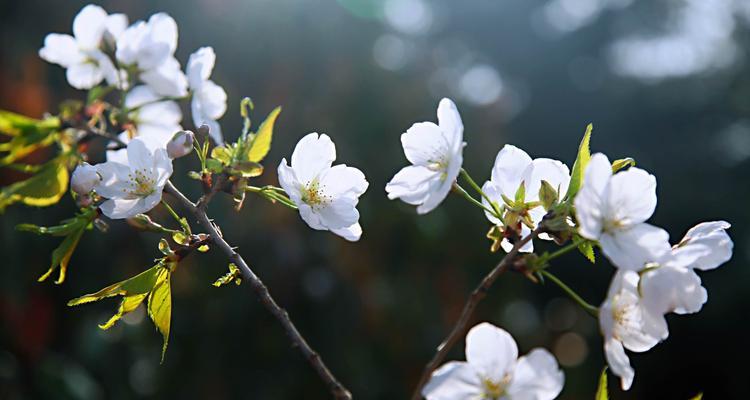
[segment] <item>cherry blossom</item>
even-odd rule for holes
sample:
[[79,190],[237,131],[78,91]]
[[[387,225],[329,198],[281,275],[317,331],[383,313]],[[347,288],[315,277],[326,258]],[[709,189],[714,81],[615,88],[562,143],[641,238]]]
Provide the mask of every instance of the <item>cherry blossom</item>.
[[96,167],[85,162],[77,166],[72,175],[71,180],[71,187],[74,192],[80,195],[86,195],[92,191],[96,185],[100,182],[101,178],[98,173]]
[[223,88],[209,79],[215,64],[215,54],[212,47],[202,47],[191,55],[186,68],[189,86],[192,92],[191,109],[192,116],[195,126],[208,125],[210,134],[217,144],[223,144],[223,139],[221,128],[216,120],[222,117],[226,111],[227,95]]

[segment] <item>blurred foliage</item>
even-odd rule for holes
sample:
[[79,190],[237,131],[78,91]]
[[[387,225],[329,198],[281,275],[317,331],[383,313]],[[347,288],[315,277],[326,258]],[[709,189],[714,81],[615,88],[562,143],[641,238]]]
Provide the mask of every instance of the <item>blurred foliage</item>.
[[[616,74],[607,55],[612,41],[647,27],[650,34],[667,30],[681,2],[634,1],[627,7],[604,9],[575,31],[550,35],[543,28],[550,13],[539,8],[552,1],[458,2],[443,0],[427,3],[414,0],[305,2],[300,0],[139,0],[101,2],[109,12],[126,12],[134,22],[160,10],[170,13],[180,24],[179,60],[201,45],[213,45],[218,57],[213,79],[226,88],[232,105],[248,94],[260,105],[283,104],[284,112],[277,121],[263,184],[276,183],[273,165],[290,154],[296,141],[311,130],[329,134],[338,146],[338,160],[363,169],[372,185],[360,202],[364,237],[353,245],[330,234],[310,230],[293,211],[252,197],[237,214],[229,198],[216,199],[208,211],[255,269],[334,372],[361,399],[406,398],[420,371],[458,314],[466,296],[499,257],[487,252],[485,217],[453,197],[433,213],[418,217],[412,208],[386,199],[382,187],[403,164],[399,135],[415,121],[431,120],[439,97],[454,96],[466,125],[465,167],[477,178],[488,177],[494,156],[504,143],[516,144],[534,156],[551,156],[573,164],[581,131],[589,121],[597,127],[593,149],[617,158],[631,156],[659,179],[659,205],[652,222],[668,229],[675,238],[699,221],[724,218],[734,224],[730,232],[737,245],[733,261],[702,276],[710,300],[698,316],[670,316],[670,338],[652,351],[631,357],[638,375],[629,393],[610,387],[610,398],[689,398],[702,391],[710,398],[744,398],[749,369],[742,351],[750,306],[746,293],[750,211],[743,202],[750,194],[750,67],[742,56],[726,66],[662,80],[642,80]],[[107,234],[85,235],[71,259],[75,266],[62,286],[35,282],[49,267],[49,256],[59,239],[19,233],[13,227],[22,222],[44,225],[71,217],[76,208],[68,196],[55,208],[40,209],[15,206],[0,216],[3,260],[0,270],[0,398],[44,398],[67,399],[197,398],[328,399],[325,388],[244,285],[215,289],[211,283],[228,268],[221,254],[190,255],[171,280],[172,311],[169,356],[159,365],[161,345],[142,306],[104,333],[95,325],[111,316],[111,304],[93,304],[73,312],[64,305],[70,299],[140,272],[153,261],[158,234],[136,234],[124,224],[113,224]],[[523,352],[542,345],[555,353],[567,374],[562,399],[592,398],[604,360],[597,324],[553,286],[537,286],[522,277],[509,275],[499,280],[475,316],[510,330]],[[69,97],[81,100],[83,95],[67,86],[63,70],[40,60],[36,54],[47,32],[69,32],[71,19],[84,3],[31,0],[0,2],[0,108],[38,117]],[[602,256],[592,265],[578,253],[555,260],[551,270],[593,304],[603,299],[613,270]],[[749,26],[738,17],[728,40],[740,51],[750,48]],[[241,120],[232,107],[222,122],[229,141],[242,133]],[[39,148],[19,162],[38,164],[55,157],[49,149]],[[3,186],[24,180],[25,174],[5,167],[0,175]],[[401,15],[430,16],[427,30],[398,20]],[[175,177],[194,199],[200,191],[199,182]],[[188,158],[176,161],[175,171],[201,168]],[[459,345],[452,357],[461,358]]]

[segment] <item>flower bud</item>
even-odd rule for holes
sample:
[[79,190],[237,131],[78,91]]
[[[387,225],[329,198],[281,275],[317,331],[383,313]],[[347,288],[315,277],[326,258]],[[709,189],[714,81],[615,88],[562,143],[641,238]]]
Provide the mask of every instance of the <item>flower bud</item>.
[[85,162],[84,162],[75,169],[72,175],[71,182],[71,187],[73,191],[80,195],[86,195],[91,192],[101,179],[95,167]]
[[175,159],[186,155],[190,153],[193,149],[194,137],[194,133],[190,131],[178,131],[173,137],[167,144],[167,153],[170,158]]

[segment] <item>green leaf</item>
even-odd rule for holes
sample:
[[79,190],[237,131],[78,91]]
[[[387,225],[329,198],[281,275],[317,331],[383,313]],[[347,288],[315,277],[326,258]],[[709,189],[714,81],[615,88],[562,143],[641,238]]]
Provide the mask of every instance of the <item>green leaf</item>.
[[167,272],[166,274],[162,275],[155,285],[148,298],[148,313],[150,317],[157,329],[163,335],[163,345],[161,357],[161,362],[163,362],[168,344],[170,330],[172,302],[171,301],[171,273]]
[[216,287],[220,287],[234,281],[236,285],[240,285],[242,279],[240,271],[234,263],[229,263],[229,272],[223,276],[217,279],[212,285]]
[[522,181],[515,194],[515,198],[514,201],[516,205],[519,205],[525,203],[525,182]]
[[699,393],[695,396],[690,399],[691,400],[702,400],[703,396],[703,392]]
[[0,190],[0,213],[4,212],[6,207],[20,201],[25,204],[31,206],[43,207],[57,203],[67,190],[69,175],[67,167],[67,156],[60,156],[45,164],[38,172],[26,180],[15,183]]
[[145,300],[149,293],[145,293],[143,294],[138,294],[130,296],[125,296],[121,302],[119,307],[117,313],[110,318],[106,323],[98,325],[100,329],[105,330],[110,328],[126,314],[135,310]]
[[595,263],[595,256],[593,242],[591,241],[586,240],[578,244],[577,248],[591,263]]
[[238,174],[245,178],[250,178],[259,176],[263,173],[264,167],[260,164],[255,162],[245,161],[239,161],[232,165],[230,172]]
[[635,160],[632,158],[627,158],[615,160],[612,164],[612,172],[615,173],[620,170],[629,167],[635,166],[636,164]]
[[538,195],[541,203],[545,211],[549,211],[556,204],[558,200],[558,194],[557,189],[553,187],[550,183],[545,180],[542,180],[540,189]]
[[217,173],[221,173],[224,169],[224,164],[223,164],[218,160],[212,158],[206,160],[206,167],[210,172]]
[[153,288],[160,277],[169,271],[161,260],[157,265],[133,277],[106,287],[95,293],[89,294],[70,300],[66,305],[73,306],[101,300],[105,298],[121,295],[124,296],[131,296],[141,294],[148,294]]
[[267,117],[259,127],[257,132],[254,136],[247,155],[246,160],[257,163],[263,160],[269,151],[270,150],[273,133],[274,124],[278,116],[281,111],[281,107],[276,107]]
[[230,165],[233,155],[233,150],[224,146],[217,146],[212,149],[211,154],[211,158],[216,160],[220,162],[221,164],[226,165]]
[[570,182],[567,193],[565,197],[568,201],[572,201],[579,190],[583,182],[584,171],[589,162],[591,157],[589,145],[593,126],[592,124],[588,124],[582,140],[580,144],[577,157],[573,165]]
[[10,136],[19,136],[32,135],[40,133],[48,134],[57,130],[60,128],[60,120],[55,117],[51,117],[41,120],[31,118],[18,114],[2,110],[0,110],[0,133]]
[[605,366],[602,371],[599,380],[599,382],[595,397],[595,400],[608,400],[607,377],[607,367]]
[[81,213],[70,219],[62,221],[60,225],[48,227],[42,227],[30,224],[21,224],[15,227],[17,230],[49,235],[54,236],[65,236],[65,238],[52,253],[51,262],[48,271],[38,278],[39,283],[46,280],[53,272],[59,268],[59,273],[58,278],[54,283],[59,284],[64,282],[68,266],[71,258],[84,232],[90,228],[92,222],[97,215],[97,210],[90,208],[85,210]]

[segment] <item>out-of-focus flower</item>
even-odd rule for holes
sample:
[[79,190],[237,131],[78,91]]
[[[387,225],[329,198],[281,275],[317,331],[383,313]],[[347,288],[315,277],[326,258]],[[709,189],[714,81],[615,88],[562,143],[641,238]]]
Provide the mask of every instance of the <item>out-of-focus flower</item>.
[[74,192],[81,196],[89,194],[100,181],[101,179],[95,167],[85,162],[77,166],[72,175],[71,180],[71,187]]
[[527,355],[519,358],[517,346],[513,338],[504,330],[487,323],[481,323],[470,330],[466,338],[466,362],[449,362],[433,372],[431,379],[422,390],[423,396],[428,400],[502,399],[521,399],[552,400],[559,394],[564,384],[564,374],[559,368],[556,360],[547,350],[539,348],[533,350]]
[[70,85],[78,89],[90,89],[106,79],[109,84],[120,87],[124,86],[122,71],[118,71],[114,64],[102,50],[103,42],[109,45],[121,35],[127,26],[127,17],[123,14],[116,14],[108,15],[106,11],[97,5],[86,5],[76,16],[73,23],[73,35],[53,33],[46,35],[44,47],[39,50],[40,57],[49,62],[54,63],[66,68],[66,76]]
[[605,356],[612,372],[621,378],[621,385],[623,390],[627,390],[631,387],[635,374],[625,350],[626,349],[636,352],[646,352],[668,336],[668,328],[663,314],[652,308],[641,297],[639,293],[639,285],[640,277],[638,272],[620,269],[614,276],[611,283],[607,298],[600,307],[599,316],[600,329],[604,337],[604,346]]
[[173,137],[167,144],[166,149],[169,157],[173,159],[178,158],[184,156],[188,154],[193,150],[194,142],[194,133],[191,131],[178,131]]
[[291,167],[285,158],[280,163],[278,169],[279,182],[290,198],[298,207],[302,219],[312,228],[318,230],[328,230],[350,241],[357,241],[362,234],[357,207],[359,197],[367,190],[368,184],[363,173],[358,169],[343,164],[331,166],[336,157],[335,145],[326,134],[310,133],[298,142],[291,157]]
[[657,202],[655,177],[644,170],[635,167],[613,175],[611,163],[603,153],[593,155],[584,173],[584,184],[574,200],[580,235],[591,240],[598,240],[603,252],[617,268],[640,271],[646,263],[661,259],[670,249],[668,233],[661,228],[645,223],[654,212]]
[[413,164],[400,170],[385,187],[390,200],[398,198],[409,204],[418,205],[417,210],[418,214],[425,214],[436,208],[447,196],[460,171],[462,164],[462,151],[465,144],[463,140],[463,126],[461,118],[455,105],[450,99],[445,98],[440,101],[437,112],[438,124],[427,122],[415,123],[400,137],[406,158]]
[[217,120],[223,116],[226,111],[227,94],[223,88],[209,79],[215,64],[215,54],[212,47],[203,47],[191,54],[186,68],[189,87],[192,92],[191,111],[194,124],[198,126],[205,124],[209,125],[211,137],[218,144],[223,144],[223,135]]
[[[525,203],[539,202],[539,193],[543,180],[548,182],[558,193],[561,198],[566,193],[570,179],[570,173],[568,167],[560,161],[547,158],[538,158],[533,160],[526,152],[512,145],[505,145],[497,155],[491,174],[491,180],[486,182],[482,188],[483,192],[495,203],[501,208],[504,206],[503,196],[509,199],[515,199],[516,193],[522,184],[524,185]],[[540,223],[546,212],[542,206],[538,205],[525,211],[535,227]],[[514,246],[507,239],[503,239],[501,246],[507,253]],[[530,232],[530,228],[521,222],[521,237],[527,236]],[[492,214],[485,212],[488,219],[493,223],[498,225],[502,222]],[[518,251],[529,252],[533,251],[533,243],[530,241]],[[489,209],[493,209],[488,201],[483,197],[482,201]],[[546,234],[542,234],[538,237],[548,240],[552,238]]]
[[172,162],[164,148],[150,148],[145,141],[139,137],[132,140],[127,147],[126,163],[111,161],[96,165],[97,172],[101,177],[101,182],[95,186],[95,191],[101,196],[108,199],[101,204],[100,208],[105,215],[113,219],[129,218],[148,211],[157,205],[161,200],[163,188],[173,171]]

